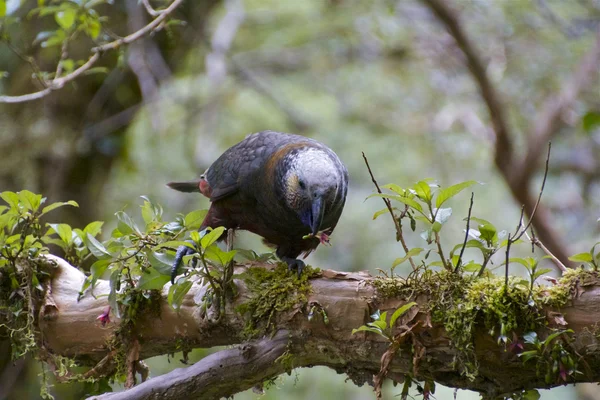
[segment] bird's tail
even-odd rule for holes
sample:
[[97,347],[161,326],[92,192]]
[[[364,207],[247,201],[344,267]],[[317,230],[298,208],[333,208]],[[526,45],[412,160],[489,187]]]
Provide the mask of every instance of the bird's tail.
[[200,192],[200,186],[199,186],[201,179],[197,179],[199,180],[190,181],[178,182],[171,182],[167,183],[167,186],[172,189],[182,192],[189,192],[187,193],[196,192]]

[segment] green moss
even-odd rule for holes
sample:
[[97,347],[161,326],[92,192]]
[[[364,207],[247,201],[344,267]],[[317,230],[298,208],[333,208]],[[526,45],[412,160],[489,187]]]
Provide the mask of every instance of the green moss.
[[377,289],[378,296],[385,298],[398,297],[408,299],[414,298],[418,295],[426,295],[429,300],[425,311],[429,312],[434,323],[443,325],[455,348],[460,352],[455,364],[465,376],[473,378],[477,375],[478,365],[474,347],[474,336],[476,327],[482,327],[500,343],[509,343],[514,335],[521,336],[526,332],[535,331],[545,328],[547,323],[543,307],[548,306],[559,308],[565,305],[572,297],[578,287],[591,285],[599,282],[598,273],[582,269],[568,270],[558,283],[549,287],[536,286],[530,291],[528,280],[516,277],[510,277],[506,289],[503,277],[492,275],[478,278],[472,275],[461,275],[445,271],[437,272],[426,270],[420,274],[414,273],[407,279],[378,277],[373,280],[373,284]]
[[275,327],[275,317],[277,313],[287,311],[298,305],[305,304],[311,291],[309,279],[320,275],[320,270],[306,266],[300,278],[294,273],[288,271],[286,264],[280,263],[273,271],[262,267],[252,267],[239,277],[245,281],[252,296],[249,301],[237,307],[236,311],[248,318],[243,334],[247,337],[255,337],[267,333]]

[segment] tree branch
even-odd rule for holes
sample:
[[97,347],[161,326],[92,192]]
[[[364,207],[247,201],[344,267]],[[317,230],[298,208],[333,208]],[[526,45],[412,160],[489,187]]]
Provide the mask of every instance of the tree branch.
[[176,8],[180,6],[183,0],[174,0],[167,8],[160,12],[158,16],[141,29],[127,36],[105,44],[92,48],[92,54],[84,64],[69,74],[59,78],[58,77],[46,83],[48,87],[40,91],[18,96],[0,96],[0,103],[17,103],[35,100],[45,97],[53,91],[61,89],[66,84],[76,79],[91,68],[99,59],[104,52],[117,49],[123,45],[129,44],[137,40],[146,35],[159,30],[161,25],[164,21]]
[[234,348],[217,352],[204,358],[190,367],[174,370],[169,373],[156,377],[129,390],[115,393],[109,393],[99,396],[93,396],[89,400],[112,400],[163,399],[175,399],[190,398],[190,387],[198,388],[192,396],[203,399],[213,399],[226,398],[250,388],[256,384],[285,372],[286,367],[284,363],[278,361],[288,349],[289,337],[287,331],[279,331],[273,339],[266,339],[253,343],[247,343]]
[[[389,348],[389,342],[378,335],[370,333],[351,334],[352,330],[366,323],[375,309],[391,313],[406,303],[408,299],[387,297],[375,290],[372,277],[366,273],[349,273],[323,270],[320,277],[309,280],[312,290],[304,304],[296,304],[274,313],[270,318],[275,336],[247,344],[243,332],[247,320],[235,308],[250,301],[251,293],[243,280],[235,279],[237,295],[226,307],[224,316],[217,321],[205,319],[198,303],[207,289],[194,283],[177,312],[166,303],[168,288],[163,288],[163,297],[159,304],[160,314],[144,313],[136,323],[140,359],[180,351],[182,342],[186,349],[241,344],[236,348],[215,353],[191,367],[152,379],[124,393],[102,396],[98,399],[179,399],[183,397],[208,399],[225,397],[297,367],[324,365],[346,374],[358,385],[373,382],[373,375],[380,371],[381,357]],[[428,354],[415,361],[413,353],[407,350],[396,353],[389,367],[388,376],[400,382],[407,373],[417,380],[434,380],[444,385],[498,395],[516,390],[555,386],[559,382],[546,384],[543,376],[537,376],[535,367],[525,364],[514,354],[506,350],[482,327],[475,334],[475,351],[479,367],[477,375],[470,380],[450,362],[464,353],[456,348],[442,326],[432,323],[427,311],[427,296],[417,296],[418,303],[394,330],[398,334],[404,329],[411,329],[411,340]],[[85,278],[83,274],[60,258],[49,256],[57,265],[41,311],[40,330],[44,338],[44,348],[51,354],[74,357],[82,363],[90,365],[105,359],[110,350],[106,344],[120,325],[118,318],[102,328],[97,318],[107,307],[108,282],[99,280],[93,297],[88,293],[78,302],[78,293]],[[570,304],[560,310],[547,309],[546,314],[561,312],[569,328],[575,331],[574,349],[591,365],[600,365],[599,340],[593,333],[600,316],[600,283],[580,282],[572,288],[576,293]],[[579,382],[600,381],[600,368],[574,377]],[[327,322],[318,315],[308,320],[309,308],[317,304],[327,316]],[[237,267],[236,276],[240,276],[247,268]],[[273,265],[260,265],[269,269]]]

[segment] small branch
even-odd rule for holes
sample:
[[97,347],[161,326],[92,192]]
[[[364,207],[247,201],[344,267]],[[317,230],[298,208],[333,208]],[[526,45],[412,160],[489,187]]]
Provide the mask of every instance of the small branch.
[[[408,246],[407,246],[403,236],[402,230],[399,219],[395,217],[391,204],[390,199],[382,198],[393,220],[396,231],[396,240],[401,242],[404,251],[408,254],[409,250]],[[362,155],[372,180],[379,194],[383,194],[373,174],[369,164],[366,156],[364,152],[362,152]],[[408,259],[412,267],[413,271],[417,268],[414,262],[410,256]]]
[[[548,148],[543,179],[541,187],[536,202],[530,215],[528,224],[524,227],[520,233],[518,231],[515,233],[519,235],[513,240],[515,241],[520,239],[523,235],[530,227],[534,218],[542,197],[549,169],[549,163],[551,151],[551,142],[548,142]],[[521,221],[518,225],[521,226]]]
[[160,15],[163,11],[158,11],[156,10],[150,5],[149,0],[142,0],[142,4],[143,4],[146,10],[151,16],[156,17]]
[[17,103],[31,101],[45,97],[53,91],[61,89],[66,84],[76,79],[91,68],[99,59],[102,53],[109,50],[113,50],[117,49],[123,45],[131,43],[148,34],[157,30],[170,13],[171,14],[184,0],[174,0],[172,4],[163,11],[153,20],[141,29],[127,36],[105,44],[92,48],[92,54],[86,63],[64,77],[55,79],[48,83],[48,87],[40,91],[18,96],[0,96],[0,103]]
[[508,289],[509,271],[509,260],[510,248],[513,242],[511,236],[510,232],[508,235],[506,251],[505,264],[505,291],[509,290]]
[[458,271],[462,264],[462,259],[466,246],[468,239],[469,230],[471,214],[474,202],[474,194],[472,191],[470,201],[470,206],[469,206],[467,219],[465,236],[462,248],[461,249],[458,260],[457,265],[454,271],[455,273],[458,272]]
[[525,231],[525,235],[530,242],[534,245],[541,249],[546,254],[551,257],[555,264],[561,271],[564,274],[568,269],[556,256],[555,257],[545,245],[534,236],[530,237]]
[[273,339],[264,339],[258,342],[245,344],[234,348],[220,351],[204,358],[190,367],[175,370],[166,374],[153,378],[126,391],[106,394],[89,398],[91,400],[137,400],[154,398],[169,399],[189,398],[191,387],[198,388],[202,392],[196,392],[197,398],[208,399],[227,398],[252,387],[257,382],[262,382],[286,371],[286,364],[277,361],[287,351],[290,339],[287,331],[279,331]]
[[440,239],[439,234],[438,232],[435,232],[435,241],[437,245],[439,255],[445,270],[451,271],[451,267],[448,264],[447,260],[445,256],[442,248]]

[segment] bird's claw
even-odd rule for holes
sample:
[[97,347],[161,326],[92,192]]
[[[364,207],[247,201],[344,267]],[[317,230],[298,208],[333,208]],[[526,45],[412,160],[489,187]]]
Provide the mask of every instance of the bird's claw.
[[304,262],[300,260],[295,258],[283,257],[282,260],[287,263],[288,267],[288,271],[293,271],[294,269],[297,270],[297,275],[299,279],[305,266]]
[[182,259],[187,255],[194,253],[194,250],[187,246],[180,246],[177,250],[171,269],[171,283],[173,284],[175,283],[175,279],[178,274],[178,268],[181,263]]

